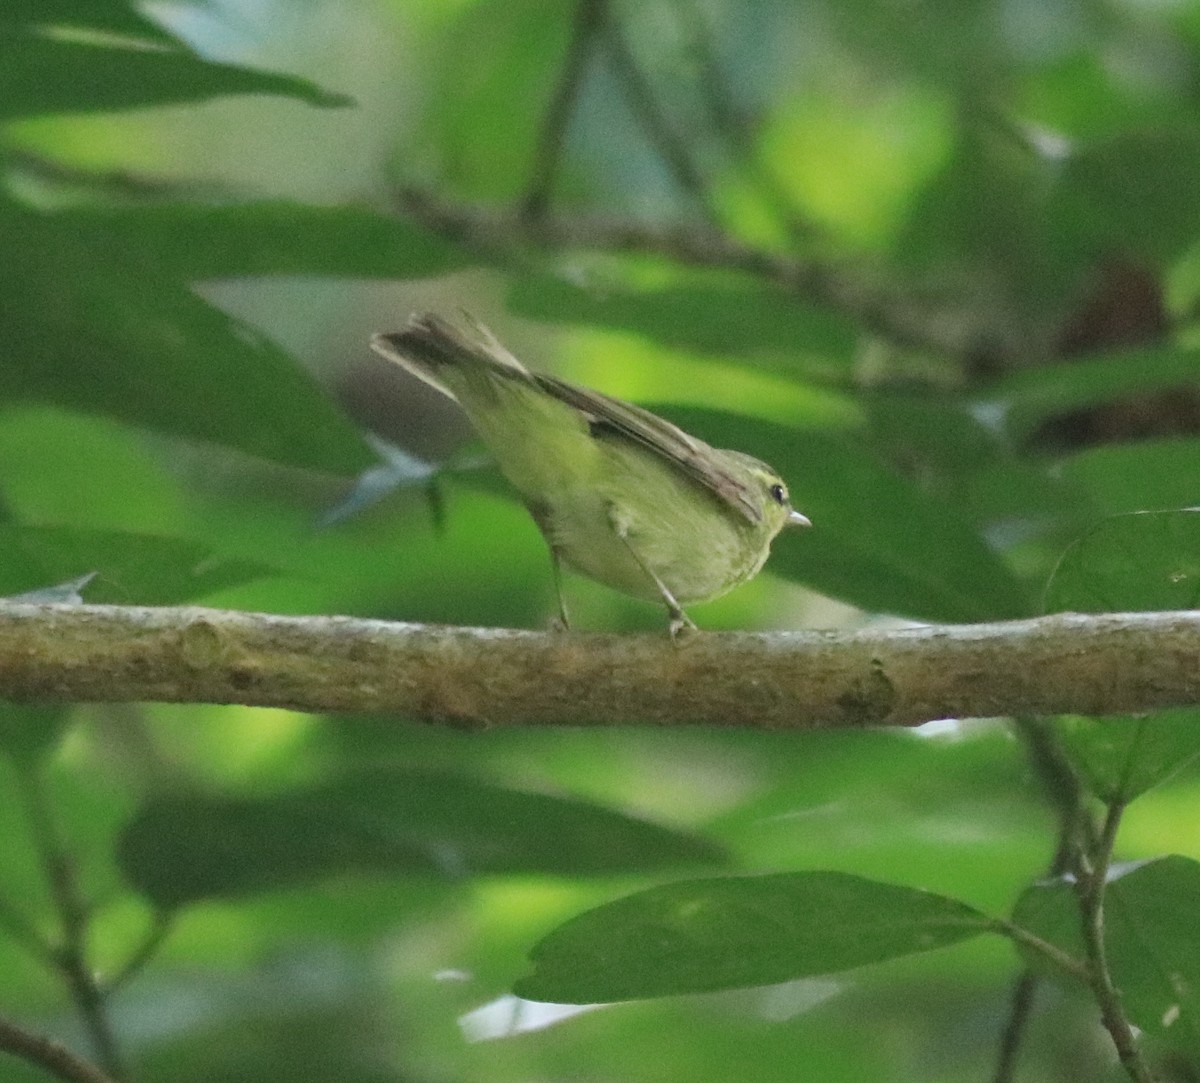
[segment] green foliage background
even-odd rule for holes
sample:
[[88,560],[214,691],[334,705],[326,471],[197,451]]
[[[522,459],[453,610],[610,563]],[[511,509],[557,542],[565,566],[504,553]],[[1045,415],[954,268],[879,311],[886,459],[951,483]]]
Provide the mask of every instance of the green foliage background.
[[[779,540],[767,575],[693,615],[704,628],[837,627],[882,618],[975,622],[1052,612],[1194,608],[1199,580],[1200,418],[1193,314],[1200,282],[1200,4],[681,0],[636,3],[350,0],[164,7],[157,21],[117,0],[0,1],[0,594],[38,590],[96,571],[85,599],[541,627],[553,612],[548,565],[534,526],[469,447],[459,418],[368,354],[365,340],[420,308],[471,311],[532,363],[656,408],[716,445],[745,449],[777,466],[815,529]],[[92,1053],[52,948],[72,943],[96,974],[129,1079],[230,1080],[975,1080],[991,1077],[1022,958],[995,928],[1008,915],[1048,942],[1078,950],[1071,889],[1050,874],[1060,792],[1007,722],[939,725],[917,733],[780,734],[569,730],[460,736],[386,719],[325,719],[235,707],[5,708],[0,730],[0,1013]],[[1196,931],[1200,716],[1179,710],[1144,719],[1061,719],[1041,736],[1061,750],[1087,810],[1128,803],[1111,893],[1110,954],[1128,1009],[1162,1078],[1192,1079],[1200,1068],[1200,935]],[[1102,1079],[1119,1074],[1094,1004],[1077,984],[1052,974],[1035,1001],[1017,1079]],[[661,613],[573,579],[573,613],[583,628],[661,631]],[[367,429],[421,457],[381,459]],[[4,1081],[42,1078],[11,1058],[0,1063]],[[511,998],[570,1002],[629,1001],[584,1011]]]

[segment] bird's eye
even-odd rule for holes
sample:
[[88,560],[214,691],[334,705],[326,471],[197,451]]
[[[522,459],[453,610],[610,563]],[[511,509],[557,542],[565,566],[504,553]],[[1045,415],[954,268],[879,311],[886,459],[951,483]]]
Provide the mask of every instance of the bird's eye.
[[784,485],[779,483],[774,483],[769,490],[770,496],[781,506],[787,503],[788,499],[788,494]]

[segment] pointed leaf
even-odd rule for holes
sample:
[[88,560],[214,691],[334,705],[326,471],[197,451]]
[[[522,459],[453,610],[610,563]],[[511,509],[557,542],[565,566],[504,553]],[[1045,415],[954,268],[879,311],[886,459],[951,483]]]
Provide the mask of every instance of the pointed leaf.
[[1151,788],[1171,778],[1200,755],[1200,708],[1180,708],[1156,712],[1144,717],[1117,716],[1100,718],[1072,717],[1060,719],[1058,725],[1068,752],[1093,793],[1106,803],[1118,802],[1127,803]]
[[316,106],[345,106],[350,99],[323,91],[304,79],[207,61],[182,50],[118,45],[16,32],[0,35],[0,120],[68,113],[89,113],[205,100],[231,94],[273,94],[296,98]]
[[959,901],[907,887],[836,872],[807,872],[686,881],[640,892],[579,915],[549,934],[531,952],[535,971],[514,986],[518,996],[561,1003],[591,1003],[756,986],[834,972],[954,943],[991,930],[989,918]]
[[707,840],[642,821],[585,801],[517,791],[463,777],[379,769],[271,797],[162,796],[145,805],[126,828],[119,843],[119,860],[127,880],[159,907],[167,910],[204,898],[233,897],[355,873],[457,877],[483,873],[530,873],[594,874],[721,861],[722,851]]

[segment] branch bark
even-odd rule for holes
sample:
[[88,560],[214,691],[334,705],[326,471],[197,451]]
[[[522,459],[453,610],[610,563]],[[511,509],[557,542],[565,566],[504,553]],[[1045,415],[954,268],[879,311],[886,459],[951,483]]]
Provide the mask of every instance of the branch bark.
[[161,608],[0,602],[0,697],[16,701],[197,702],[272,706],[312,712],[388,712],[416,720],[465,726],[596,724],[710,725],[759,728],[805,728],[914,725],[936,719],[1065,713],[1110,714],[1200,703],[1200,611],[1093,615],[1068,614],[1023,621],[851,633],[696,633],[674,643],[664,635],[602,635],[428,626],[341,617],[289,617],[189,607]]

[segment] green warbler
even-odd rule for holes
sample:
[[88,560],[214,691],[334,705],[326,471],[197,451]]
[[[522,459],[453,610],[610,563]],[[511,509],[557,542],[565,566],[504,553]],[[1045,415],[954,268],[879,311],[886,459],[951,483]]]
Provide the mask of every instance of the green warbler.
[[504,474],[517,489],[547,541],[550,550],[562,625],[569,626],[561,588],[561,564],[625,594],[666,605],[672,635],[693,626],[680,603],[715,599],[760,572],[773,539],[785,525],[810,525],[807,518],[791,508],[786,485],[769,466],[743,452],[715,449],[643,408],[526,368],[482,328],[470,336],[434,314],[418,314],[400,332],[375,335],[371,348],[458,402]]

